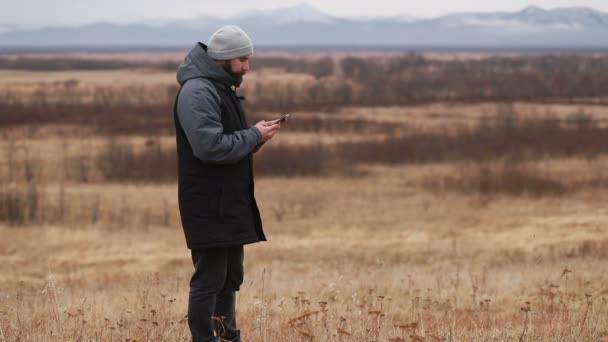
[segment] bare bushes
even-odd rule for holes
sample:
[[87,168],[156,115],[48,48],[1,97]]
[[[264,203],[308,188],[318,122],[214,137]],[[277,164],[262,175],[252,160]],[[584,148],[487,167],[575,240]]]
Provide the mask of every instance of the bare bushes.
[[507,195],[512,196],[531,196],[535,197],[548,196],[557,196],[572,192],[578,189],[569,185],[562,179],[531,165],[508,162],[492,163],[475,163],[471,165],[461,165],[448,175],[425,178],[424,186],[434,190],[449,191],[454,190],[469,194],[477,194],[485,196]]
[[97,166],[106,180],[111,181],[144,182],[162,182],[176,179],[177,161],[176,153],[174,149],[164,149],[161,145],[159,139],[148,139],[143,149],[135,150],[133,146],[130,142],[121,142],[111,138],[106,143],[97,157]]
[[410,163],[481,161],[487,161],[503,159],[518,160],[533,160],[541,158],[571,157],[580,156],[589,159],[608,152],[608,128],[601,125],[588,115],[578,112],[563,120],[550,115],[533,118],[523,118],[510,107],[499,109],[496,115],[483,117],[473,129],[447,130],[435,132],[414,132],[408,135],[393,137],[386,140],[349,143],[339,146],[339,152],[345,160],[353,162],[383,163],[387,164]]
[[283,177],[298,176],[316,176],[328,173],[332,165],[332,161],[335,157],[329,147],[323,145],[319,142],[307,145],[271,145],[263,147],[256,155],[254,159],[255,171],[257,175],[264,176],[279,176]]
[[40,193],[37,187],[31,184],[30,186],[21,188],[9,187],[0,190],[0,222],[6,223],[10,226],[19,226],[31,223],[36,222],[39,216],[39,201]]

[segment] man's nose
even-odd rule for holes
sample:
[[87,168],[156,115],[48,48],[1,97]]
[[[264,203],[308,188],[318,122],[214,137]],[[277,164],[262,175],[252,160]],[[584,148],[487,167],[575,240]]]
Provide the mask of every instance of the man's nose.
[[250,68],[249,61],[245,61],[242,66],[243,71],[249,71]]

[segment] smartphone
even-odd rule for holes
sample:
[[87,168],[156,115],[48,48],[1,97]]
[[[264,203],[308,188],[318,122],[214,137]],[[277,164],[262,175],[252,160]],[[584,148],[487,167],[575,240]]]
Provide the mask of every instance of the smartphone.
[[280,118],[273,121],[276,125],[276,123],[281,123],[285,122],[289,120],[290,114],[286,114]]

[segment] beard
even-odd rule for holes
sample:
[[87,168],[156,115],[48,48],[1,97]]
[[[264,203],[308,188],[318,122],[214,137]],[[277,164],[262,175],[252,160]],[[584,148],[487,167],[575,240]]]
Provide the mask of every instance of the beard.
[[235,72],[232,68],[231,64],[227,61],[223,66],[223,69],[232,76],[235,82],[235,86],[238,88],[241,84],[243,80],[243,76],[246,74],[243,72]]

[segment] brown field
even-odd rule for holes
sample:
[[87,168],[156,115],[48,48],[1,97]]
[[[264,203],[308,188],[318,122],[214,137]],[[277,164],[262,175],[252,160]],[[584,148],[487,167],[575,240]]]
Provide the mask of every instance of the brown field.
[[[506,157],[488,161],[468,160],[389,163],[353,163],[336,167],[342,160],[325,160],[330,171],[306,177],[262,175],[256,181],[256,192],[269,241],[245,247],[245,281],[238,297],[238,319],[245,341],[608,341],[608,173],[608,158],[603,154],[548,156],[515,161]],[[130,145],[137,154],[156,146],[161,151],[173,151],[173,135],[100,135],[90,126],[50,124],[32,129],[33,125],[0,126],[0,341],[189,341],[186,316],[189,277],[193,269],[180,225],[175,180],[112,180],[100,170],[99,162],[111,142]],[[322,111],[296,110],[293,119],[259,156],[259,160],[274,162],[269,153],[318,144],[332,148],[344,143],[390,141],[413,132],[443,133],[458,128],[475,126],[481,118],[503,110],[495,103],[432,103],[414,106],[342,107]],[[25,96],[33,89],[75,79],[83,89],[127,80],[138,86],[146,84],[171,85],[174,73],[142,70],[45,72],[0,70],[0,88]],[[509,108],[527,119],[550,116],[564,120],[581,111],[590,116],[603,128],[608,117],[608,106],[544,103],[514,102]],[[362,131],[298,131],[298,118],[359,122]],[[249,74],[246,82],[277,84],[266,69]],[[365,131],[374,123],[390,123],[399,128],[393,132]],[[279,77],[307,81],[311,76],[286,74]],[[125,57],[159,59],[167,57],[137,55]],[[505,183],[486,185],[494,176]]]

